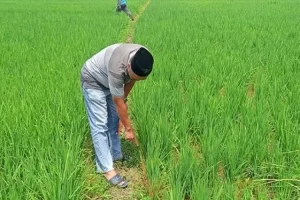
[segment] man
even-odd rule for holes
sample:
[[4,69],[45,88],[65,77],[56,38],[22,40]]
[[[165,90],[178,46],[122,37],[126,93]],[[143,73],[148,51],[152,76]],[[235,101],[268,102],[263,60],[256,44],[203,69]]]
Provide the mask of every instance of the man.
[[146,47],[139,44],[132,44],[120,43],[108,46],[93,56],[85,62],[81,71],[81,82],[84,99],[88,116],[95,153],[97,173],[103,173],[106,179],[113,185],[123,188],[127,187],[127,182],[117,173],[113,167],[113,161],[122,159],[120,140],[119,136],[117,132],[119,119],[125,127],[125,138],[134,143],[136,142],[135,134],[129,118],[127,110],[126,99],[136,81],[145,80],[152,70],[154,62],[153,57]]
[[122,11],[126,13],[133,22],[134,20],[134,19],[132,15],[127,6],[126,0],[117,0],[117,6],[116,10],[117,12],[121,12]]

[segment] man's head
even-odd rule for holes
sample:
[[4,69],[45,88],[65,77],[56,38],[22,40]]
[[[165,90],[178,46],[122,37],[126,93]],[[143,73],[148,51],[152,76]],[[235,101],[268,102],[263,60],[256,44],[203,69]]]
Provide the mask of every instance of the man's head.
[[131,79],[136,80],[143,80],[147,78],[147,77],[152,71],[153,66],[154,62],[153,56],[151,54],[148,50],[142,47],[135,53],[129,65],[128,69],[128,73]]

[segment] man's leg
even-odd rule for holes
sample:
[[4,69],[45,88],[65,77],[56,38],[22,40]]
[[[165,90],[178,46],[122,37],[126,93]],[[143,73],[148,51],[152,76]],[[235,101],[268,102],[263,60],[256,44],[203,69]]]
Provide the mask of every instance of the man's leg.
[[132,13],[131,13],[127,7],[128,6],[121,6],[122,10],[129,16],[132,21],[134,20]]
[[84,98],[88,116],[91,132],[95,153],[97,172],[104,173],[114,170],[113,165],[113,159],[110,150],[108,131],[108,125],[107,127],[108,120],[107,105],[105,92],[100,90],[83,88]]
[[111,143],[111,147],[110,145],[112,156],[113,156],[113,160],[117,160],[121,158],[122,155],[121,150],[120,138],[118,132],[117,134],[118,128],[119,118],[114,104],[112,98],[111,94],[109,94],[106,98],[106,99],[108,106],[108,127],[109,135]]

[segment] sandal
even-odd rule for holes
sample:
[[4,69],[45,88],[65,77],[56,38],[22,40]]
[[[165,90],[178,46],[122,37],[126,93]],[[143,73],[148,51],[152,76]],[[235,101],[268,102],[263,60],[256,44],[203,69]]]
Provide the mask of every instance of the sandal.
[[107,181],[114,186],[117,186],[123,189],[127,187],[128,185],[128,183],[124,180],[123,176],[122,178],[119,174],[117,174],[109,180]]

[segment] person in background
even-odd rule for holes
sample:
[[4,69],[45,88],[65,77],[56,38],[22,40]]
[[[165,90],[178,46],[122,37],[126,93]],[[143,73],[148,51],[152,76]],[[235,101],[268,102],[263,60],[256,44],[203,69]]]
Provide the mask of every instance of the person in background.
[[154,62],[154,58],[147,48],[139,44],[117,43],[106,47],[86,61],[83,66],[80,74],[81,86],[88,117],[95,154],[96,168],[98,173],[102,173],[109,182],[113,185],[122,188],[126,188],[128,184],[124,178],[116,172],[113,166],[113,162],[117,160],[122,160],[123,155],[121,150],[120,138],[118,132],[119,119],[124,127],[125,135],[125,139],[133,143],[137,142],[134,129],[128,116],[128,110],[126,102],[127,97],[137,81],[144,80],[148,77],[152,70]]
[[121,11],[125,12],[132,21],[134,21],[133,15],[132,15],[127,6],[126,0],[117,0],[117,6],[116,10],[117,12],[121,12]]

